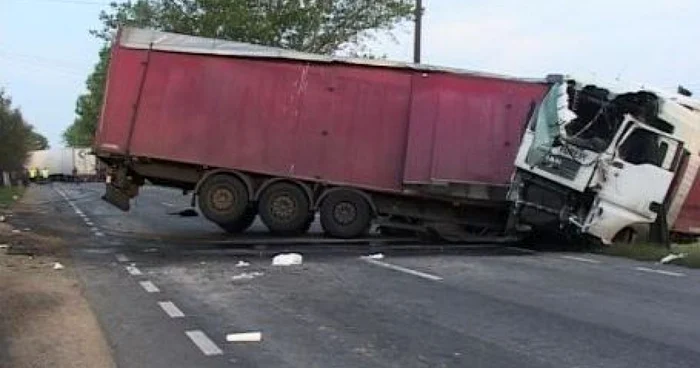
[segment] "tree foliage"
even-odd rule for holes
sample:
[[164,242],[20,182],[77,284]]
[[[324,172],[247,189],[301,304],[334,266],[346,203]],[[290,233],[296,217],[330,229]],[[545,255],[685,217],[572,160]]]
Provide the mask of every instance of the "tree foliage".
[[46,137],[37,132],[32,130],[28,137],[28,146],[29,150],[33,151],[38,150],[45,150],[50,148],[48,140]]
[[66,144],[71,147],[88,147],[91,145],[97,125],[104,95],[104,89],[109,58],[109,48],[105,45],[100,51],[99,56],[99,60],[93,71],[88,77],[86,83],[87,92],[79,96],[76,105],[75,111],[76,117],[72,125],[67,128],[63,133],[63,137]]
[[[104,11],[99,15],[104,27],[90,32],[107,43],[112,40],[119,26],[128,25],[199,36],[246,42],[307,52],[325,54],[340,52],[352,55],[366,55],[366,44],[376,36],[377,32],[388,33],[398,24],[412,15],[415,0],[138,0],[111,4],[109,11]],[[101,106],[109,53],[106,47],[100,52],[100,60],[87,80],[87,93],[79,97],[76,108],[77,117],[73,125],[64,132],[64,139],[70,146],[82,146],[90,144],[96,128]]]
[[21,112],[18,108],[13,107],[12,100],[4,91],[0,89],[0,171],[18,171],[22,170],[26,160],[29,151],[38,148],[48,147],[48,143],[45,137],[34,131],[32,126],[26,122]]

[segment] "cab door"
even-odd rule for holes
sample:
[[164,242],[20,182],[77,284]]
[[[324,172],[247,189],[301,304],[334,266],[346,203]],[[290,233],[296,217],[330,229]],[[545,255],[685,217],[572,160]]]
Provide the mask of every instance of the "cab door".
[[635,123],[630,126],[611,156],[600,164],[598,201],[587,222],[588,232],[605,240],[611,240],[619,230],[634,223],[653,223],[661,209],[675,174],[676,156],[681,147],[680,142],[660,132]]

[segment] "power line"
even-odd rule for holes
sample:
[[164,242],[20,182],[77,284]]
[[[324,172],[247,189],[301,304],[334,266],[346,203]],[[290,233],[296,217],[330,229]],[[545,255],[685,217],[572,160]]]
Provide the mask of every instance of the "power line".
[[77,78],[86,78],[87,74],[80,73],[76,70],[72,70],[60,68],[50,65],[32,61],[16,60],[11,59],[7,58],[2,58],[4,59],[0,59],[0,63],[8,63],[19,67],[13,72],[17,72],[27,74],[28,69],[32,69],[36,71],[48,71],[60,75],[68,77]]
[[34,2],[43,2],[50,3],[67,4],[82,5],[103,6],[109,6],[113,1],[107,2],[103,2],[87,0],[14,0],[14,1],[28,4]]
[[0,60],[8,58],[23,61],[35,62],[42,63],[48,65],[80,72],[84,71],[84,67],[80,64],[64,60],[49,58],[42,56],[19,53],[7,51],[0,48]]

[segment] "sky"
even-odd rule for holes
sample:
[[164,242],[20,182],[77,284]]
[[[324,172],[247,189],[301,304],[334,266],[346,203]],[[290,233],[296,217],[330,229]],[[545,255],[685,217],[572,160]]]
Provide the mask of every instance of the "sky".
[[[586,1],[552,0],[424,0],[425,9],[423,47],[423,62],[431,64],[526,77],[542,77],[553,73],[578,75],[602,81],[621,81],[673,90],[680,84],[700,94],[700,0],[641,1],[637,0],[590,0]],[[96,62],[101,42],[88,34],[88,30],[99,28],[98,13],[107,7],[109,0],[0,0],[0,87],[6,90],[21,109],[26,119],[56,147],[63,145],[61,133],[73,121],[76,97],[85,90],[84,81]],[[395,60],[412,61],[412,26],[406,23],[394,31],[394,37],[383,36],[370,46],[373,52]]]

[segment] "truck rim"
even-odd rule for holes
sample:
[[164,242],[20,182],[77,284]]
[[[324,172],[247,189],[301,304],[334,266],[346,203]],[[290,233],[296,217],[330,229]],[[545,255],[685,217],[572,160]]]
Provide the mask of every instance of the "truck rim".
[[337,223],[342,225],[346,225],[350,224],[356,220],[357,216],[357,210],[354,204],[349,202],[344,201],[337,204],[333,211],[333,215]]
[[278,220],[283,222],[287,222],[293,219],[298,209],[298,205],[294,198],[290,196],[286,195],[280,195],[273,199],[271,205],[271,215]]
[[227,188],[220,187],[212,191],[211,198],[211,202],[213,206],[213,209],[219,212],[225,212],[233,207],[236,203],[235,195]]

